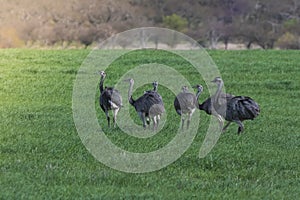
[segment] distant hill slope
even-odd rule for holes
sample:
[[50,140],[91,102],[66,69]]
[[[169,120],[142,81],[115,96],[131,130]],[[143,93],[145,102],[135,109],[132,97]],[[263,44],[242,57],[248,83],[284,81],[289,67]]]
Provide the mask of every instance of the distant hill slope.
[[243,0],[195,0],[189,1],[167,0],[52,0],[0,0],[0,48],[8,47],[33,46],[49,46],[56,45],[68,47],[76,45],[87,46],[97,41],[105,39],[115,33],[138,27],[152,26],[167,27],[187,34],[205,46],[217,49],[220,42],[227,48],[229,43],[242,43],[245,47],[250,48],[257,44],[261,48],[277,48],[300,49],[300,1],[292,0],[285,1],[279,0],[261,0],[257,1]]
[[32,42],[37,40],[46,45],[51,45],[60,41],[79,41],[87,45],[99,38],[107,38],[112,34],[124,30],[141,25],[150,25],[152,24],[144,14],[150,12],[142,11],[148,9],[133,5],[129,0],[116,1],[118,0],[67,0],[63,1],[57,0],[43,0],[39,1],[33,0],[0,0],[1,5],[0,14],[0,47],[11,47],[23,45],[26,42]]

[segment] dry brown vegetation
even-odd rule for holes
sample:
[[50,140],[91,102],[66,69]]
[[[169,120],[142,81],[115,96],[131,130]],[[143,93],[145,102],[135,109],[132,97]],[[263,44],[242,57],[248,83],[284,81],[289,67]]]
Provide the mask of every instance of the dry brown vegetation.
[[300,0],[270,0],[189,0],[180,2],[175,0],[124,0],[120,1],[114,0],[67,0],[63,1],[55,0],[0,0],[1,5],[0,12],[0,47],[4,48],[13,47],[53,46],[68,47],[85,47],[105,39],[113,34],[136,27],[151,26],[168,27],[185,33],[197,40],[204,46],[215,48],[219,42],[223,42],[225,49],[229,43],[243,43],[245,47],[250,48],[253,44],[258,45],[262,48],[272,48],[276,47],[300,49]]

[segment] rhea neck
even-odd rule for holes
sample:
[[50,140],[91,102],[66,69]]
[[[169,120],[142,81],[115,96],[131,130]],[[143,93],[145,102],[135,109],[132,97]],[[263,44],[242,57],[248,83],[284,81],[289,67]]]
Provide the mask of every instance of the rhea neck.
[[99,87],[101,94],[103,91],[103,85],[105,78],[105,76],[101,76]]
[[203,108],[202,107],[201,108],[202,104],[199,104],[199,98],[201,94],[203,91],[204,90],[200,87],[197,87],[196,99],[198,106],[199,109]]
[[196,94],[196,98],[198,102],[200,96],[202,92],[202,90],[198,89],[197,93]]
[[224,85],[223,81],[219,80],[221,81],[217,82],[217,90],[215,94],[215,99],[219,104],[220,102],[220,96],[222,92],[223,85]]
[[129,103],[133,105],[135,101],[134,99],[133,101],[132,94],[134,84],[134,80],[132,78],[130,81],[130,84],[128,92],[128,99]]
[[154,86],[153,91],[156,92],[158,91],[158,84],[153,84],[153,88]]

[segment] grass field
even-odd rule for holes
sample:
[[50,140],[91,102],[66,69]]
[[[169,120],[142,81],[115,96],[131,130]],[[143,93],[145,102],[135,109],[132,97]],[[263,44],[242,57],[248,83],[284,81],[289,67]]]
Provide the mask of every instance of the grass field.
[[[252,96],[261,105],[261,115],[253,121],[246,121],[244,134],[237,136],[237,125],[231,125],[225,134],[222,134],[217,144],[203,160],[198,158],[199,149],[205,136],[204,131],[209,117],[197,111],[203,121],[192,144],[182,157],[170,165],[158,171],[142,174],[131,174],[114,170],[97,161],[82,144],[75,127],[72,114],[72,90],[77,71],[89,52],[88,50],[0,50],[0,114],[1,118],[0,131],[0,199],[135,199],[298,199],[300,195],[300,85],[300,51],[208,51],[218,66],[226,85],[226,92],[238,95]],[[179,119],[172,107],[173,97],[165,87],[159,88],[167,106],[168,120],[164,129],[153,138],[138,139],[122,134],[121,129],[105,129],[106,123],[105,117],[95,102],[100,124],[104,127],[108,137],[117,145],[132,152],[151,151],[161,148],[174,137],[173,130],[178,128]],[[154,55],[145,55],[141,52],[137,52],[137,56],[133,56],[129,59],[120,60],[107,70],[109,77],[106,82],[107,86],[114,84],[114,80],[121,76],[121,72],[117,72],[118,66],[127,66],[131,68],[137,64],[141,58],[150,63],[169,59],[162,52]],[[182,73],[194,84],[201,82],[199,78],[181,66],[182,62],[174,60],[172,66]],[[208,95],[207,90],[200,98],[202,102]],[[147,87],[138,90],[134,97],[138,96]],[[135,113],[131,110],[136,122],[140,123]]]

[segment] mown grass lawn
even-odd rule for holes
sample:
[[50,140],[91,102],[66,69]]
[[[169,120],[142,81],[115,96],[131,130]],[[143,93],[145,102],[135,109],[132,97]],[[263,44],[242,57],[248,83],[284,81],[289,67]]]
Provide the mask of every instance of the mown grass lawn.
[[[74,125],[72,111],[72,93],[77,71],[89,52],[88,50],[29,50],[13,49],[0,51],[0,114],[1,118],[0,129],[0,199],[68,199],[81,198],[128,199],[189,199],[193,197],[198,199],[297,199],[300,195],[300,108],[300,51],[208,51],[219,68],[226,86],[226,92],[238,95],[252,96],[261,105],[261,115],[253,121],[246,121],[244,134],[237,136],[237,125],[231,125],[225,134],[222,134],[217,144],[203,160],[198,158],[199,149],[205,137],[204,133],[209,117],[197,111],[203,121],[191,146],[180,159],[161,170],[143,174],[131,174],[114,170],[97,161],[82,144]],[[143,140],[127,136],[119,129],[105,129],[106,123],[105,116],[97,105],[95,96],[95,104],[99,117],[99,122],[111,140],[120,147],[132,151],[151,151],[161,148],[175,136],[171,134],[180,121],[172,106],[174,95],[169,93],[165,87],[159,87],[169,113],[166,128],[154,137]],[[119,76],[118,65],[132,67],[142,59],[148,59],[148,63],[161,61],[169,57],[163,53],[155,53],[155,56],[137,52],[137,56],[133,56],[128,59],[120,60],[106,72],[110,75],[105,84],[112,85]],[[183,74],[193,83],[202,83],[199,77],[182,69],[182,62],[174,60],[172,66]],[[133,96],[137,97],[148,86],[137,91]],[[200,98],[202,102],[209,95],[205,91]],[[133,109],[132,116],[140,123]]]

